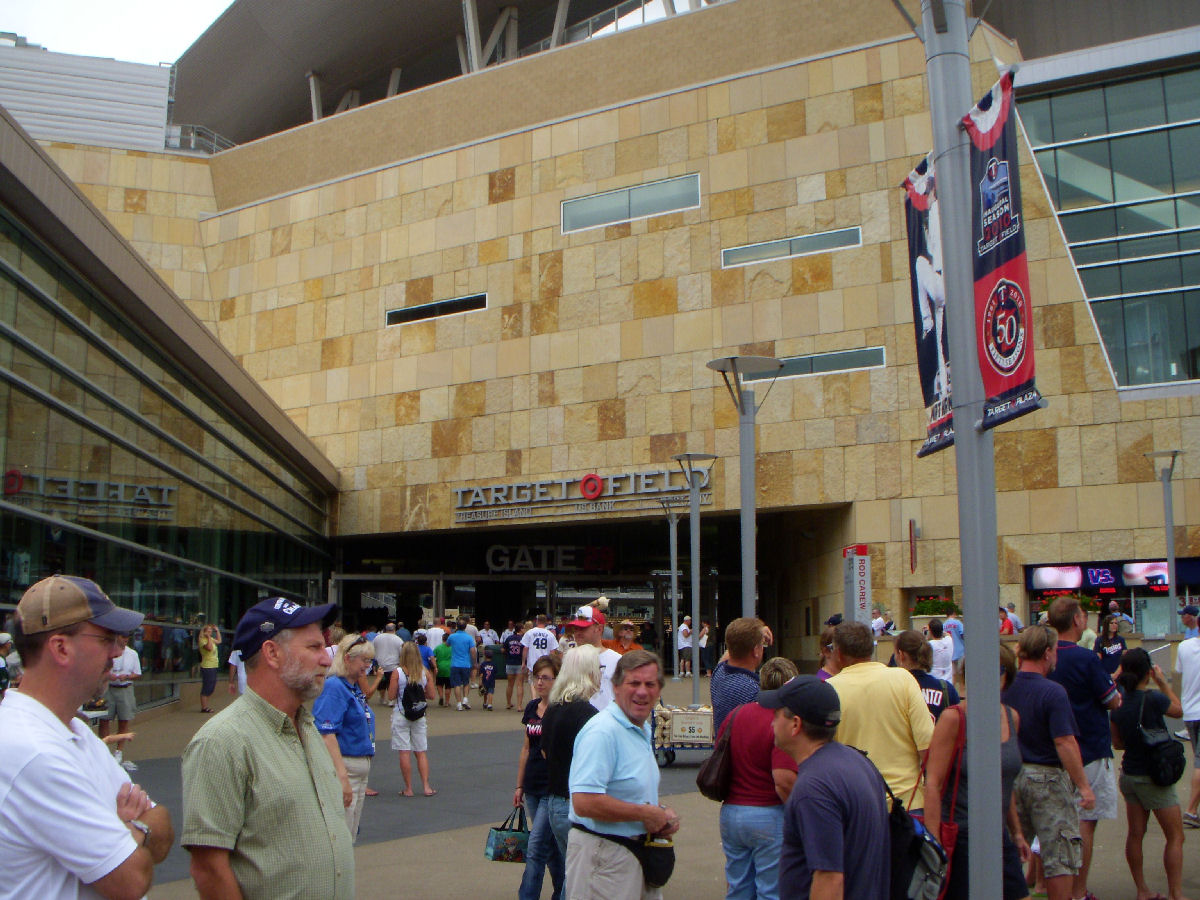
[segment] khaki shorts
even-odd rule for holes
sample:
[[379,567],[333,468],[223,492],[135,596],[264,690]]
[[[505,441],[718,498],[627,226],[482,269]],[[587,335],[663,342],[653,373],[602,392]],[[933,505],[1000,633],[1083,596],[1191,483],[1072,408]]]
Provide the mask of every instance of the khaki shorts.
[[1149,811],[1164,809],[1178,805],[1176,790],[1174,785],[1164,787],[1155,785],[1149,775],[1129,775],[1122,773],[1120,777],[1120,789],[1127,803],[1135,803]]
[[111,686],[106,690],[109,718],[121,721],[133,721],[137,710],[133,686],[119,687]]
[[1082,862],[1082,840],[1080,835],[1077,796],[1069,776],[1063,769],[1026,763],[1018,774],[1014,789],[1022,829],[1026,836],[1036,835],[1039,841],[1046,878],[1077,874]]
[[411,751],[420,752],[426,752],[428,748],[427,732],[428,728],[428,715],[424,716],[414,721],[408,720],[403,713],[402,705],[398,700],[392,712],[391,725],[391,749],[395,751],[407,752]]

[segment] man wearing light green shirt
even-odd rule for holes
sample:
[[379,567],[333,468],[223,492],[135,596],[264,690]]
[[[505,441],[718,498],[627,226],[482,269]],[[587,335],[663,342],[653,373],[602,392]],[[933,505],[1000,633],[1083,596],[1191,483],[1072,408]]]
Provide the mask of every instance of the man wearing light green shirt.
[[193,738],[183,755],[184,819],[182,843],[191,853],[191,873],[201,898],[310,897],[350,900],[355,896],[353,846],[345,821],[341,786],[330,757],[305,704],[320,694],[330,661],[322,631],[337,615],[336,603],[307,608],[285,598],[271,598],[251,608],[238,624],[233,644],[241,652],[247,668],[247,692],[206,724]]

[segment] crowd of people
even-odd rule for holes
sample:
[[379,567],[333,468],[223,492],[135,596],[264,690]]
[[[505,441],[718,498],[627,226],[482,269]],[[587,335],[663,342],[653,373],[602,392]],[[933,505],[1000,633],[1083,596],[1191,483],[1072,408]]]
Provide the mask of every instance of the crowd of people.
[[[413,755],[423,795],[431,797],[427,712],[434,701],[465,713],[477,689],[490,711],[499,666],[506,666],[508,707],[521,709],[522,736],[512,802],[526,810],[530,831],[518,897],[540,898],[548,871],[553,899],[642,900],[659,897],[671,873],[680,815],[660,801],[651,719],[665,681],[662,659],[638,644],[636,626],[626,619],[611,629],[600,601],[580,607],[558,628],[546,616],[496,632],[462,617],[409,631],[396,622],[377,633],[344,632],[334,604],[309,606],[274,597],[248,609],[234,630],[230,688],[239,697],[200,728],[182,753],[183,807],[180,835],[200,897],[355,896],[354,852],[375,752],[375,694],[391,706],[391,747],[398,755],[405,797],[414,797]],[[968,704],[957,692],[962,685],[961,622],[953,616],[895,635],[892,665],[881,662],[874,627],[834,618],[822,630],[820,669],[805,676],[785,657],[766,658],[775,637],[758,618],[737,618],[724,629],[725,655],[710,668],[713,725],[733,764],[719,818],[728,898],[828,897],[883,898],[889,896],[889,791],[939,837],[949,822],[957,826],[945,897],[967,898],[970,846],[966,815],[973,780],[965,754]],[[1172,784],[1162,784],[1149,734],[1166,734],[1165,718],[1183,718],[1195,753],[1200,725],[1200,632],[1178,646],[1179,696],[1146,649],[1126,647],[1119,610],[1104,617],[1092,647],[1084,646],[1088,618],[1076,597],[1058,597],[1036,625],[1010,621],[1017,649],[1002,641],[999,773],[1004,816],[998,825],[1004,897],[1091,898],[1088,879],[1097,826],[1117,816],[1119,791],[1126,809],[1125,857],[1139,900],[1153,900],[1142,845],[1152,814],[1166,838],[1161,868],[1171,900],[1182,900],[1184,829],[1200,827],[1200,760],[1195,761],[1186,810]],[[19,655],[20,685],[0,702],[0,855],[6,861],[3,896],[143,896],[176,837],[171,813],[132,782],[120,753],[134,711],[123,699],[140,672],[127,640],[143,616],[115,606],[94,581],[55,575],[32,586],[20,600],[11,634],[0,634],[0,653],[11,643]],[[102,687],[107,698],[102,737],[97,737],[78,714]],[[204,670],[221,637],[206,628],[199,635]],[[207,713],[216,678],[203,679],[200,708]],[[1185,628],[1196,629],[1197,609],[1181,611]]]

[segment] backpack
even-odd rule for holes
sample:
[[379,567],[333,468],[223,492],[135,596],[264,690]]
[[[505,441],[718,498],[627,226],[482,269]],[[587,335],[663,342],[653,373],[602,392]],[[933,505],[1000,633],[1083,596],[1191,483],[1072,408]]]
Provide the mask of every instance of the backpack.
[[1186,761],[1183,744],[1164,729],[1144,727],[1143,718],[1146,693],[1142,692],[1137,725],[1139,735],[1146,749],[1146,758],[1148,774],[1154,784],[1163,787],[1173,786],[1181,778],[1186,767]]
[[889,895],[892,900],[937,900],[941,893],[948,869],[948,859],[939,842],[925,829],[923,824],[912,816],[888,786],[887,790],[891,803],[888,821],[891,842],[890,887]]
[[425,716],[427,704],[425,689],[421,683],[408,679],[400,697],[403,714],[408,721],[416,721]]
[[889,900],[938,900],[948,873],[948,857],[936,838],[927,831],[922,822],[907,811],[904,804],[884,781],[884,786],[890,800],[888,823],[891,848]]

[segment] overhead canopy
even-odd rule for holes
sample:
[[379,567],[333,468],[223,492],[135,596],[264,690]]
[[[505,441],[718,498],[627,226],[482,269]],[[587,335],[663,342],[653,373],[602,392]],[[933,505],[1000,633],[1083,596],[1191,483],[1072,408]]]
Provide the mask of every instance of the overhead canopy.
[[[393,68],[401,69],[399,91],[406,91],[462,74],[457,37],[465,33],[464,4],[455,0],[357,0],[349,4],[314,0],[236,0],[178,60],[173,116],[174,123],[204,126],[239,144],[313,120],[308,73],[315,73],[320,80],[323,114],[332,113],[347,91],[359,90],[361,104],[386,97]],[[504,8],[516,8],[519,46],[524,48],[550,36],[559,0],[468,0],[477,11],[481,44],[485,44]],[[615,0],[570,0],[568,27],[615,5]]]

